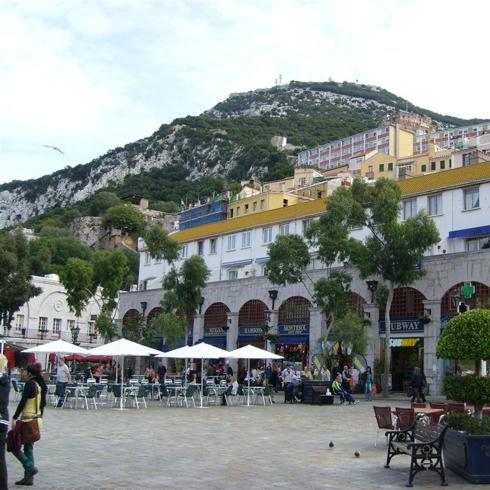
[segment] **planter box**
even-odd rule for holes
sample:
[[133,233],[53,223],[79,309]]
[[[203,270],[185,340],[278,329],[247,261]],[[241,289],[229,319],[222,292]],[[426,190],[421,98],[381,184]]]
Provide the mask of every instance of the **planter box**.
[[446,468],[453,471],[472,483],[490,483],[490,435],[469,435],[453,430],[449,428],[446,433],[444,444],[444,459]]

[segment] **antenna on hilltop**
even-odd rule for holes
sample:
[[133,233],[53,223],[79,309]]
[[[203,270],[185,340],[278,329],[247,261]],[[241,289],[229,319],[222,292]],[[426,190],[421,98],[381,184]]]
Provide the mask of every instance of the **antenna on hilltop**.
[[282,85],[282,74],[279,74],[278,83],[278,85]]

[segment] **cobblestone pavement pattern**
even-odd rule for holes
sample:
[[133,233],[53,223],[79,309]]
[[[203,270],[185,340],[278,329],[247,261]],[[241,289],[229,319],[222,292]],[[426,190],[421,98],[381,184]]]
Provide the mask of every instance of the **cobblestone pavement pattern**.
[[[383,469],[387,448],[381,435],[377,449],[373,445],[377,427],[371,403],[363,402],[355,406],[328,406],[292,405],[215,407],[205,409],[161,407],[154,401],[148,409],[119,411],[105,408],[94,411],[47,408],[44,419],[44,430],[41,441],[35,445],[35,459],[40,472],[35,478],[35,487],[54,489],[260,489],[381,489],[404,488],[408,478],[409,456],[395,457],[390,469]],[[417,474],[415,487],[427,489],[441,488],[436,473]],[[22,476],[20,466],[11,454],[7,454],[10,486],[15,489],[14,482]],[[448,470],[448,482],[453,489],[476,488]],[[406,402],[391,402],[392,406],[407,406]],[[329,441],[334,441],[334,448],[329,448]],[[360,451],[360,457],[356,459],[354,452]],[[478,490],[490,487],[479,485]]]

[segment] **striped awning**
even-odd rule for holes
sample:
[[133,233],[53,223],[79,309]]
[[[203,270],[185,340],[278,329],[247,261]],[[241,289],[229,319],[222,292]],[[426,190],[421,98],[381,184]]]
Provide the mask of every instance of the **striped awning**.
[[222,267],[227,268],[243,267],[252,263],[252,259],[243,259],[245,260],[241,260],[226,262],[222,263]]

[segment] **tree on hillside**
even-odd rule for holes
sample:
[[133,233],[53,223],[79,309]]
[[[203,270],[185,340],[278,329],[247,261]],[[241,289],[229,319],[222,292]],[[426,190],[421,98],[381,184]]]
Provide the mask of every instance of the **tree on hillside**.
[[4,233],[0,237],[0,319],[4,326],[10,329],[14,315],[20,308],[25,303],[42,292],[40,288],[35,287],[31,282],[31,277],[29,273],[28,260],[28,247],[27,242],[21,231],[17,231],[14,235]]
[[103,220],[104,226],[111,226],[120,229],[124,233],[135,236],[141,233],[145,227],[145,221],[144,217],[140,211],[130,204],[120,204],[110,208],[104,213]]
[[186,319],[193,318],[200,305],[202,296],[206,281],[209,276],[209,271],[202,257],[195,255],[184,261],[179,271],[174,266],[171,270],[165,277],[163,282],[164,294],[162,301],[162,305],[165,313],[177,314],[181,316],[187,325]]
[[[410,285],[425,273],[419,265],[427,249],[439,241],[439,234],[433,220],[423,212],[400,223],[399,218],[401,207],[401,194],[397,183],[387,179],[380,179],[372,186],[357,178],[350,189],[342,187],[336,190],[330,198],[325,212],[311,232],[311,237],[318,247],[318,257],[328,264],[336,260],[346,263],[357,269],[361,278],[376,277],[388,290],[385,307],[385,323],[386,327],[385,346],[385,381],[390,371],[390,311],[395,288]],[[350,230],[363,228],[363,238],[354,238]],[[388,392],[387,381],[384,385],[384,395]]]
[[119,198],[115,193],[106,191],[100,191],[91,196],[88,201],[88,211],[91,216],[100,216],[104,214],[108,209],[117,205],[121,204],[121,200]]

